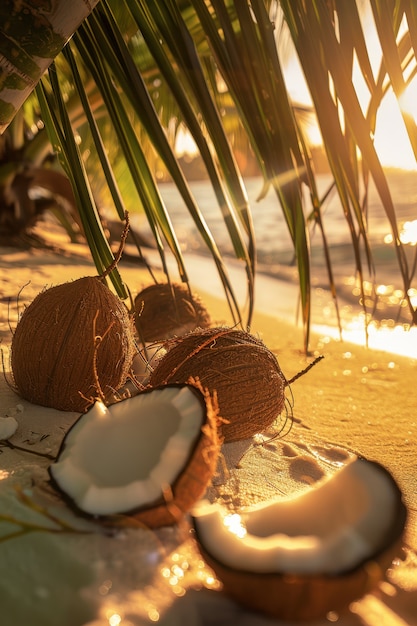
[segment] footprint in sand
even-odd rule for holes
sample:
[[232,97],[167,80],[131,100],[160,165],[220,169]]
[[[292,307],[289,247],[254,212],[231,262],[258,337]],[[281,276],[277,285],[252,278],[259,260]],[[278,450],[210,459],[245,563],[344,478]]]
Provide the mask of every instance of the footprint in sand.
[[296,481],[308,484],[313,484],[324,476],[324,472],[317,461],[305,456],[299,456],[291,460],[289,467],[289,474]]
[[348,451],[338,447],[333,446],[331,447],[327,447],[314,445],[310,446],[310,450],[316,457],[325,462],[327,462],[333,465],[338,466],[344,465],[351,456],[352,458],[352,454]]
[[291,458],[295,457],[299,455],[299,451],[296,448],[289,444],[284,444],[282,447],[282,455],[286,457]]

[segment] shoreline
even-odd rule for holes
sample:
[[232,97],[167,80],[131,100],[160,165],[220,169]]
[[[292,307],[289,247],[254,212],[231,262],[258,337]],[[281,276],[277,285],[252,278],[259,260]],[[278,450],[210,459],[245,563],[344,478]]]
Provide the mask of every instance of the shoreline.
[[[341,296],[338,299],[342,325],[341,334],[338,327],[335,307],[330,291],[313,285],[312,292],[311,333],[326,337],[330,340],[346,342],[365,347],[367,342],[368,348],[383,351],[390,354],[406,356],[412,359],[417,359],[417,327],[411,327],[407,324],[395,324],[393,320],[371,321],[368,325],[368,337],[365,330],[364,317],[359,306],[354,310],[351,303]],[[255,309],[267,315],[276,316],[279,320],[284,320],[296,328],[302,329],[298,308],[299,292],[297,283],[260,272],[255,277]],[[199,255],[185,253],[190,282],[193,288],[210,296],[221,298],[223,294],[223,289],[212,258]],[[236,261],[225,260],[229,275],[238,300],[245,312],[246,288],[246,277],[244,268]],[[154,251],[148,251],[146,255],[153,267],[161,268],[158,254]],[[174,275],[175,269],[174,260],[168,258],[169,269]]]

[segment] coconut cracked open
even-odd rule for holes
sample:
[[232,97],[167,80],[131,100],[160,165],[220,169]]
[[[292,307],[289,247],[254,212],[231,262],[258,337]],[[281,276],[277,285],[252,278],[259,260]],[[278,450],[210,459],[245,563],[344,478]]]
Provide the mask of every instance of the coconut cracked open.
[[33,403],[82,414],[64,435],[59,453],[48,469],[52,487],[69,508],[82,518],[92,518],[106,528],[134,526],[153,528],[186,523],[202,557],[220,581],[222,591],[244,606],[281,620],[310,620],[343,610],[353,601],[376,587],[401,548],[407,513],[396,479],[380,464],[353,456],[329,477],[323,478],[302,493],[287,499],[280,494],[257,505],[235,509],[216,498],[212,487],[225,444],[248,440],[267,430],[276,420],[288,420],[286,397],[289,385],[274,353],[256,336],[239,329],[213,325],[201,299],[182,285],[155,284],[137,295],[132,312],[96,277],[88,277],[44,290],[24,311],[12,337],[11,356],[13,380],[19,395]]

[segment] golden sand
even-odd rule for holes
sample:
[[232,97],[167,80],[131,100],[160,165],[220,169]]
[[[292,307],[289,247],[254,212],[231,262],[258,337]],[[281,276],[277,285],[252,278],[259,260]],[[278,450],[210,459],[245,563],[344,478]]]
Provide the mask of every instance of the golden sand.
[[[210,493],[239,507],[273,496],[290,494],[309,487],[322,477],[337,470],[349,457],[352,451],[383,464],[393,474],[402,489],[409,513],[403,556],[393,567],[377,591],[355,603],[345,615],[330,614],[322,623],[336,622],[342,626],[400,626],[417,623],[417,499],[416,476],[417,442],[417,360],[368,349],[314,334],[309,357],[303,351],[302,330],[276,317],[256,312],[251,328],[277,356],[284,375],[290,379],[320,353],[325,358],[292,385],[287,395],[288,420],[284,415],[270,431],[246,441],[224,446],[223,461]],[[74,532],[74,526],[83,531],[92,529],[70,518],[71,532],[31,532],[0,543],[0,622],[6,626],[56,626],[109,626],[156,623],[196,625],[220,624],[265,625],[274,623],[261,616],[248,613],[218,593],[219,584],[197,554],[185,526],[151,533],[142,529],[130,530],[118,538]],[[39,250],[22,251],[3,247],[0,259],[0,335],[6,372],[0,387],[0,416],[14,416],[19,426],[10,441],[16,445],[54,456],[65,432],[78,415],[32,405],[18,397],[8,383],[8,348],[19,313],[43,288],[96,272],[82,248],[68,246],[66,255]],[[18,531],[22,527],[5,523],[4,516],[57,528],[51,518],[33,510],[30,498],[44,498],[46,508],[51,507],[50,494],[32,485],[45,480],[46,458],[0,446],[0,517],[0,537]],[[146,271],[122,261],[121,273],[133,296],[151,281]],[[231,323],[226,303],[199,292],[217,324]],[[27,488],[29,503],[14,488]],[[63,515],[63,503],[52,502]]]

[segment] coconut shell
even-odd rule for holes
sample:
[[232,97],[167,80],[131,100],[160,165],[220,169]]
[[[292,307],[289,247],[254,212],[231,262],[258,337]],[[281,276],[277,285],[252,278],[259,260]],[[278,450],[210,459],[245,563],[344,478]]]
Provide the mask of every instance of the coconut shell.
[[151,284],[141,291],[135,298],[135,323],[141,342],[154,342],[169,339],[175,336],[181,336],[197,328],[208,328],[211,324],[210,316],[200,297],[190,291],[187,285],[175,283],[169,284],[165,283]]
[[206,420],[202,426],[200,436],[191,454],[188,462],[184,470],[177,478],[173,485],[164,493],[164,498],[148,507],[134,512],[130,520],[123,520],[129,524],[132,520],[135,524],[140,524],[150,528],[157,528],[178,523],[205,493],[208,486],[216,472],[221,444],[218,427],[219,417],[216,397],[211,396],[207,391],[203,392],[200,386],[200,394],[206,410]]
[[347,608],[350,603],[373,591],[384,577],[385,572],[395,558],[401,554],[402,540],[398,539],[371,561],[362,564],[352,571],[336,576],[311,575],[307,576],[286,574],[242,572],[229,567],[214,559],[199,543],[199,550],[204,560],[222,583],[223,592],[248,609],[260,612],[272,618],[282,620],[307,620],[324,619],[329,612],[339,612]]
[[133,323],[125,306],[98,277],[85,277],[77,280],[52,287],[40,293],[24,311],[13,335],[11,350],[11,364],[14,382],[20,395],[30,402],[62,410],[82,412],[101,394],[108,395],[125,384],[135,350]]
[[[94,515],[94,519],[105,526],[124,526],[133,527],[144,526],[151,529],[172,525],[179,522],[204,494],[212,478],[216,472],[221,443],[218,432],[218,407],[216,399],[203,389],[198,381],[190,381],[188,387],[196,396],[203,407],[204,418],[199,435],[191,449],[189,456],[182,470],[177,476],[171,485],[167,485],[161,498],[146,505],[112,515]],[[88,517],[94,514],[83,511],[57,482],[50,467],[51,482],[76,512]],[[61,453],[65,452],[66,442],[65,437],[56,461],[59,462]],[[151,394],[158,389],[148,388],[139,394]],[[136,398],[128,398],[120,402],[131,402]],[[149,415],[149,419],[157,420],[157,415]],[[84,419],[89,414],[83,414],[79,419]],[[138,451],[141,445],[138,441]],[[119,436],[124,436],[122,431]]]
[[268,349],[262,341],[249,333],[240,330],[220,327],[193,332],[168,344],[168,351],[157,364],[150,376],[149,385],[156,386],[172,382],[184,383],[191,377],[197,377],[209,391],[217,393],[220,411],[223,421],[221,431],[225,443],[248,438],[267,429],[281,413],[284,407],[286,380],[280,369],[276,356]]
[[[255,610],[279,620],[303,620],[324,619],[329,612],[339,612],[344,610],[354,601],[375,590],[383,579],[393,560],[401,555],[404,532],[407,520],[407,508],[403,502],[400,488],[384,467],[374,462],[375,470],[383,473],[394,495],[393,502],[392,523],[383,541],[374,549],[374,553],[346,570],[335,573],[296,573],[279,571],[280,562],[276,562],[277,572],[254,572],[241,570],[224,563],[209,551],[198,531],[198,525],[194,520],[195,536],[200,553],[222,584],[223,592],[250,610]],[[385,515],[386,510],[374,510],[375,518]]]

